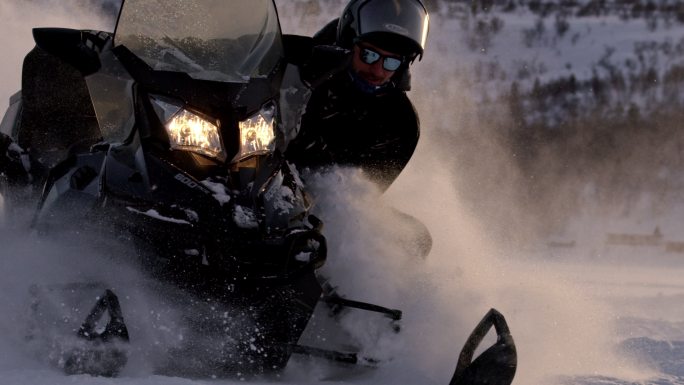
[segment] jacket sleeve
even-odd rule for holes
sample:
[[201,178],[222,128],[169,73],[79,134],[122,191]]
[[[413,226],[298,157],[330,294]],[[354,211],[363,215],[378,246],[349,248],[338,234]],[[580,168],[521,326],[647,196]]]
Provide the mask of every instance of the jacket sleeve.
[[392,184],[409,162],[413,155],[420,136],[420,125],[418,116],[414,107],[406,95],[402,93],[398,101],[391,103],[392,110],[385,115],[386,121],[384,128],[386,140],[375,149],[375,153],[363,167],[365,171],[384,191]]
[[302,125],[302,129],[298,135],[289,143],[285,153],[285,158],[290,162],[294,164],[300,169],[307,168],[314,168],[333,163],[329,152],[326,149],[327,145],[316,129],[307,125]]

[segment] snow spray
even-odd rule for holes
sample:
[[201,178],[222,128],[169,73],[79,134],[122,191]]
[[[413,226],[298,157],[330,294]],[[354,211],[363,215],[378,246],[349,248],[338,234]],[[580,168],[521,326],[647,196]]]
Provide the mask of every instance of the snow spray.
[[[421,139],[414,157],[394,185],[383,196],[355,171],[339,169],[313,183],[318,191],[320,215],[326,225],[324,232],[330,244],[330,255],[326,266],[341,292],[355,298],[404,310],[404,326],[399,336],[368,336],[362,325],[351,322],[349,329],[380,349],[383,355],[395,357],[390,370],[380,378],[404,380],[418,374],[422,381],[444,383],[451,374],[460,349],[471,330],[490,307],[496,308],[506,316],[518,348],[519,364],[515,384],[552,384],[567,376],[599,374],[636,379],[652,375],[650,370],[638,367],[614,351],[616,334],[615,316],[589,293],[566,277],[563,268],[539,258],[527,248],[538,225],[515,204],[516,169],[511,166],[513,154],[498,146],[495,137],[459,135],[463,127],[477,125],[474,97],[464,92],[459,79],[453,77],[460,58],[452,51],[431,49],[450,46],[453,35],[440,33],[441,20],[438,14],[431,18],[432,29],[424,59],[412,66],[412,90],[409,94],[421,117]],[[399,245],[393,228],[402,224],[391,214],[391,206],[415,216],[429,228],[434,242],[431,253],[423,260],[407,254]],[[279,7],[285,33],[313,34],[311,19],[318,19],[318,27],[341,12],[345,2],[324,9],[314,7],[309,19],[300,13],[307,1]],[[469,140],[486,149],[476,161],[486,165],[486,173],[462,177],[482,168],[456,162],[454,140]],[[467,190],[470,196],[479,194],[496,205],[479,210],[478,202],[461,196]],[[480,179],[481,185],[463,186],[464,182]],[[303,21],[299,24],[289,23],[290,18]]]
[[[141,276],[135,268],[115,261],[122,255],[136,253],[129,242],[98,235],[71,234],[59,240],[36,234],[28,229],[34,207],[24,207],[13,198],[13,208],[6,207],[7,200],[0,195],[0,269],[3,275],[0,285],[0,306],[3,310],[0,320],[1,343],[0,354],[0,368],[16,370],[35,367],[46,369],[45,361],[50,347],[27,347],[26,339],[29,332],[26,327],[32,300],[30,286],[55,287],[63,284],[97,282],[105,284],[117,292],[127,319],[131,322],[131,333],[136,335],[126,373],[149,373],[154,362],[182,337],[182,332],[175,328],[180,317],[170,311],[160,315],[153,311],[161,304],[141,286]],[[117,1],[78,0],[67,2],[53,0],[17,1],[0,1],[0,43],[6,51],[0,60],[0,70],[7,81],[0,86],[0,100],[4,101],[3,112],[11,95],[19,90],[23,57],[34,47],[31,27],[60,27],[112,31],[115,24]],[[88,306],[94,305],[98,293],[93,293]],[[147,325],[137,329],[134,324]]]

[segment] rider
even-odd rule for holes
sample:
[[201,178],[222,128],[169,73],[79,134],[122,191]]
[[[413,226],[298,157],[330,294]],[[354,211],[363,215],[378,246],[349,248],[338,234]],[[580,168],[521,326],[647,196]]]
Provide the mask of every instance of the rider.
[[410,89],[409,67],[416,58],[422,58],[428,29],[428,13],[420,0],[351,0],[344,10],[341,18],[334,20],[314,36],[314,43],[320,45],[334,45],[350,50],[351,60],[346,68],[315,88],[302,117],[300,132],[287,149],[286,157],[300,168],[319,168],[335,164],[359,167],[384,191],[396,179],[413,154],[419,138],[419,122],[415,109],[405,93]]

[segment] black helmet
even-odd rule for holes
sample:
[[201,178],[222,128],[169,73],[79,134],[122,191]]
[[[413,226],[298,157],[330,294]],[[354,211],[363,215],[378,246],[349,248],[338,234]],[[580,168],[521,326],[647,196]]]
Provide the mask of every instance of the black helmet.
[[425,7],[420,0],[351,0],[344,10],[338,24],[337,33],[337,45],[350,49],[357,40],[367,41],[382,49],[412,58],[422,56],[428,32],[429,16]]

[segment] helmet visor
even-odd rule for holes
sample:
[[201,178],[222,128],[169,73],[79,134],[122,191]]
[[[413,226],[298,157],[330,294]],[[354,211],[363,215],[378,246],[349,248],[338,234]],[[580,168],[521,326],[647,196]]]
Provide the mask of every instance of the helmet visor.
[[428,32],[429,18],[427,11],[419,2],[412,0],[377,0],[367,2],[359,7],[359,36],[380,32],[401,35],[415,42],[417,53],[423,53]]

